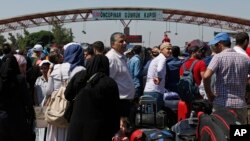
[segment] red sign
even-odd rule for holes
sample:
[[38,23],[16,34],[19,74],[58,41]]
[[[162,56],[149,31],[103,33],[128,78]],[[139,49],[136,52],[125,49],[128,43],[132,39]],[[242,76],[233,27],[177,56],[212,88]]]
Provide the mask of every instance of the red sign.
[[131,43],[142,43],[142,35],[127,35],[126,38],[126,42]]

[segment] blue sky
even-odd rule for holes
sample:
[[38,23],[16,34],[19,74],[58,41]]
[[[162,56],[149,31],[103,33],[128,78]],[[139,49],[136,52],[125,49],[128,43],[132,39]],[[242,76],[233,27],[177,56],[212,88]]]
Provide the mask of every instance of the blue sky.
[[[0,19],[3,19],[17,16],[29,14],[55,11],[82,8],[105,7],[142,7],[161,8],[165,8],[187,10],[205,12],[218,14],[250,19],[250,0],[181,0],[2,0],[2,4],[0,6]],[[174,45],[184,46],[185,41],[190,41],[197,38],[201,39],[202,33],[201,27],[193,25],[170,23],[157,22],[143,21],[132,21],[130,25],[130,33],[133,34],[143,35],[144,46],[152,46],[160,44],[164,31],[171,30],[170,37]],[[123,27],[120,21],[92,21],[94,22],[79,23],[65,24],[65,27],[72,28],[75,37],[75,41],[80,42],[87,42],[91,43],[97,40],[102,40],[108,47],[109,43],[109,37],[113,32],[118,31],[123,32]],[[203,27],[203,37],[204,41],[209,41],[213,36],[213,31],[221,31],[221,29],[216,29],[207,27]],[[44,27],[27,29],[31,32],[37,31],[42,29],[45,30],[51,30],[51,26]],[[83,35],[81,30],[85,30],[88,34]],[[15,31],[12,33],[18,33],[22,31]],[[174,35],[176,31],[179,35]]]

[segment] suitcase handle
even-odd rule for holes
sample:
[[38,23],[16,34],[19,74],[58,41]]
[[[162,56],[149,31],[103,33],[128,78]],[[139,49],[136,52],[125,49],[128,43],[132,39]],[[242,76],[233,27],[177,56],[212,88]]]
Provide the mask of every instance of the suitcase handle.
[[153,97],[149,95],[144,95],[140,97],[140,101],[147,102],[156,102],[156,98]]

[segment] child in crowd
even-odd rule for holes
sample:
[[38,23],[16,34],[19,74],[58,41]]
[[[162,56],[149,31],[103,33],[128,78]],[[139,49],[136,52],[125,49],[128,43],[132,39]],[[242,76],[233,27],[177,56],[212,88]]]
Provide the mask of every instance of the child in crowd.
[[129,126],[129,122],[127,118],[125,117],[121,117],[120,122],[120,129],[117,133],[112,139],[112,141],[129,141],[129,139],[126,134]]

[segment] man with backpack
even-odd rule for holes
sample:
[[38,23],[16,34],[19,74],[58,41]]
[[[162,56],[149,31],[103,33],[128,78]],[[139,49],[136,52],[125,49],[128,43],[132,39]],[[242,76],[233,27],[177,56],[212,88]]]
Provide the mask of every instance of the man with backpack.
[[[222,108],[226,108],[234,110],[238,115],[239,119],[242,124],[246,124],[247,116],[247,105],[245,99],[246,88],[247,78],[248,74],[250,74],[250,59],[242,54],[236,52],[234,49],[230,48],[231,44],[230,38],[228,34],[223,32],[216,35],[213,40],[209,41],[209,45],[215,46],[219,53],[214,56],[211,61],[204,75],[204,84],[205,90],[209,100],[213,102],[213,106],[214,110],[218,110]],[[215,72],[216,76],[214,92],[212,92],[210,84],[211,77]]]
[[[202,78],[204,73],[206,69],[206,65],[204,61],[199,59],[202,59],[202,55],[203,56],[201,51],[206,45],[205,43],[197,39],[190,42],[187,47],[187,50],[190,55],[190,58],[185,61],[182,65],[180,69],[180,80],[178,86],[180,98],[185,101],[190,102],[196,98],[200,98],[199,92],[198,91],[198,87],[201,83]],[[186,81],[185,79],[190,79]]]

